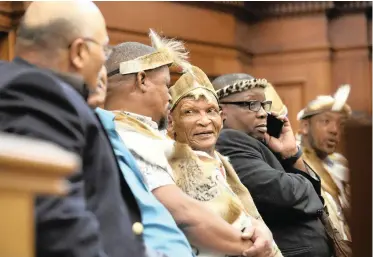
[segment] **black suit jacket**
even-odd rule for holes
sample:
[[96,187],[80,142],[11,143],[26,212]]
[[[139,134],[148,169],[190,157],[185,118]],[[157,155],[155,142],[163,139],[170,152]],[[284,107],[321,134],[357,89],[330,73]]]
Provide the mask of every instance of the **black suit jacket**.
[[271,152],[267,146],[254,138],[240,131],[229,129],[223,129],[217,142],[217,149],[221,154],[228,156],[241,181],[249,190],[260,213],[273,234],[275,240],[285,256],[320,257],[331,257],[325,230],[319,219],[320,214],[323,209],[323,204],[320,198],[320,180],[314,179],[306,173],[291,167],[284,168],[275,154]]
[[0,130],[11,133],[24,135],[49,141],[55,143],[68,150],[78,154],[82,157],[83,168],[67,179],[71,184],[71,189],[66,197],[39,196],[36,200],[36,256],[71,257],[124,257],[145,256],[145,250],[141,236],[133,235],[132,226],[134,222],[141,221],[141,216],[135,199],[128,185],[121,175],[111,146],[106,134],[94,112],[87,105],[84,98],[78,91],[84,87],[81,83],[69,83],[50,71],[37,68],[18,58],[11,62],[0,62]]

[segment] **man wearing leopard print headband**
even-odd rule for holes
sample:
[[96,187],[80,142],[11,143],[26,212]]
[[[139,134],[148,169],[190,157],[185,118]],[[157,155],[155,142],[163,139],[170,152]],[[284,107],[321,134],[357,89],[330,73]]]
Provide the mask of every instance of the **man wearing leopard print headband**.
[[[264,220],[272,232],[275,240],[284,256],[291,256],[304,257],[309,256],[328,257],[332,256],[325,230],[319,218],[323,212],[323,201],[320,195],[320,179],[313,171],[306,166],[302,158],[302,152],[297,146],[292,129],[286,114],[286,107],[278,108],[280,99],[271,86],[265,79],[257,79],[247,74],[228,74],[216,78],[212,83],[218,95],[222,110],[224,123],[224,127],[217,142],[217,149],[221,154],[228,156],[241,181],[251,193],[258,209]],[[271,113],[285,123],[278,138],[270,136],[267,132],[267,116],[271,111],[272,103],[278,111],[282,110],[282,115]]]

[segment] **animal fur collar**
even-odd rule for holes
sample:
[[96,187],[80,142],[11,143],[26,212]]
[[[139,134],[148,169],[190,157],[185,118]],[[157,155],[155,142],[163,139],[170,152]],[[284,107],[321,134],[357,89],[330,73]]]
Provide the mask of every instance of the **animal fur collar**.
[[218,153],[217,154],[225,169],[227,183],[232,193],[228,193],[227,189],[217,180],[216,173],[216,168],[220,165],[219,161],[209,158],[201,158],[186,144],[175,142],[173,151],[168,157],[169,163],[173,170],[177,185],[186,193],[192,197],[205,203],[228,222],[231,223],[238,218],[239,214],[244,211],[256,219],[260,219],[260,215],[248,190],[242,184],[233,168],[226,158]]
[[308,165],[320,176],[321,180],[321,185],[323,189],[324,190],[330,194],[335,200],[335,201],[339,203],[339,199],[340,191],[338,187],[329,173],[324,166],[323,162],[316,154],[314,150],[307,147],[302,147],[303,153],[303,158]]

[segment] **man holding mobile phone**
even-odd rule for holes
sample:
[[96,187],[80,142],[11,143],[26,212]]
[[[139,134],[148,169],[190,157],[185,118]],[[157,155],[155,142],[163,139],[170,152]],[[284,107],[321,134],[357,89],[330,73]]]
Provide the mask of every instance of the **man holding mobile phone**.
[[303,161],[301,150],[297,147],[295,138],[288,118],[274,113],[272,115],[282,121],[283,125],[278,138],[268,135],[267,117],[272,105],[271,99],[266,99],[265,90],[270,84],[264,79],[257,79],[247,74],[227,74],[217,78],[212,82],[219,98],[223,114],[224,126],[216,145],[219,152],[228,157],[241,180],[251,193],[260,213],[273,234],[275,240],[284,256],[307,257],[305,256],[331,257],[332,253],[324,227],[319,218],[323,212],[323,201],[320,195],[320,180],[314,172],[308,169]]

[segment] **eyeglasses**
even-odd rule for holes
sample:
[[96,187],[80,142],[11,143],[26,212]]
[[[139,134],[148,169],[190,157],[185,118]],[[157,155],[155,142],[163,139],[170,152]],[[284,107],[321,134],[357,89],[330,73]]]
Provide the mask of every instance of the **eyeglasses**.
[[262,107],[266,112],[270,112],[271,111],[272,101],[266,101],[262,102],[255,100],[251,101],[246,101],[228,102],[220,102],[220,104],[231,104],[239,106],[244,108],[248,108],[250,110],[254,112],[258,112],[261,108]]
[[[103,45],[98,42],[95,40],[91,38],[88,38],[84,37],[86,38],[81,38],[82,40],[86,42],[90,42],[95,44],[99,46],[103,49],[105,56],[106,59],[108,59],[112,52],[112,51],[111,47],[107,45]],[[69,46],[70,49],[71,45],[71,43]]]

